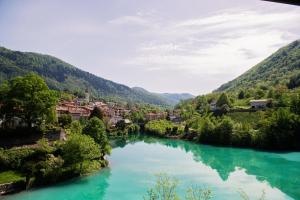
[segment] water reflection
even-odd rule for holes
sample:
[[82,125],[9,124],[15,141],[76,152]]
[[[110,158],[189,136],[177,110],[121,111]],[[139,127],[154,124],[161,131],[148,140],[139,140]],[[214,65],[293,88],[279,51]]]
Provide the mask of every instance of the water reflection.
[[19,193],[19,194],[5,196],[3,200],[51,200],[55,199],[57,200],[92,199],[102,199],[106,194],[107,189],[109,186],[109,179],[111,175],[111,170],[108,168],[101,170],[101,172],[87,177],[73,179],[69,181],[61,183],[51,186],[43,188],[38,188]]
[[216,147],[205,145],[201,145],[189,142],[177,140],[161,139],[140,135],[139,137],[136,136],[123,141],[122,146],[129,143],[133,144],[134,143],[142,140],[146,143],[151,144],[157,143],[174,148],[179,148],[188,153],[191,152],[195,161],[204,163],[206,165],[217,171],[219,176],[223,181],[227,181],[230,175],[238,169],[244,169],[246,174],[253,175],[261,182],[265,181],[269,183],[271,187],[274,187],[279,189],[286,194],[295,199],[300,199],[300,164],[299,153],[278,153],[264,152],[246,149],[227,148],[221,147]]

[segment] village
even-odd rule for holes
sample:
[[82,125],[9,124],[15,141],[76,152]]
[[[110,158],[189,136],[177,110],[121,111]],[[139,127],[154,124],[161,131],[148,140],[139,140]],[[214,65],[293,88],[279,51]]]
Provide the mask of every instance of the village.
[[[140,109],[137,107],[128,108],[127,106],[113,102],[106,102],[98,100],[90,100],[90,96],[89,93],[85,93],[85,98],[78,98],[78,97],[71,101],[64,101],[60,102],[56,107],[56,113],[58,118],[64,115],[70,115],[73,120],[77,120],[89,118],[89,117],[94,109],[97,108],[101,110],[103,114],[104,122],[111,127],[115,127],[118,122],[123,121],[127,124],[131,124],[130,116],[132,112],[136,112]],[[166,119],[168,112],[160,110],[161,111],[151,111],[147,112],[144,116],[146,121]],[[175,121],[179,119],[179,113],[170,115],[170,119]]]
[[[70,101],[61,101],[56,107],[56,113],[58,117],[65,115],[70,115],[73,120],[87,119],[91,115],[92,111],[96,108],[100,109],[103,113],[104,121],[107,125],[111,127],[115,127],[118,122],[123,121],[127,124],[131,124],[132,122],[130,116],[132,112],[138,112],[140,108],[133,106],[135,107],[128,108],[127,106],[113,102],[106,102],[98,100],[91,100],[90,95],[87,91],[84,98],[77,97]],[[149,121],[158,120],[162,120],[167,119],[174,123],[178,123],[182,122],[181,116],[181,110],[177,109],[169,110],[149,111],[146,113],[144,113],[145,122]],[[241,111],[254,111],[267,108],[272,104],[272,99],[254,99],[249,101],[249,107]],[[217,101],[213,100],[209,105],[210,111],[215,112],[221,109],[217,106]],[[233,112],[237,109],[231,109]]]

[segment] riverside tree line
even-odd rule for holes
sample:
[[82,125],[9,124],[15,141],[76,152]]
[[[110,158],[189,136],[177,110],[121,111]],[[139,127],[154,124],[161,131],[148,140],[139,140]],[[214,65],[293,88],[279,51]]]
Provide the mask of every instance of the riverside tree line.
[[[0,174],[12,174],[14,178],[19,176],[21,181],[26,181],[26,186],[48,184],[90,172],[106,166],[107,162],[103,156],[110,153],[111,148],[107,136],[105,126],[101,120],[96,116],[82,122],[75,121],[64,127],[67,133],[67,137],[66,141],[56,141],[49,143],[47,139],[43,138],[38,141],[36,145],[26,147],[5,149],[0,149]],[[1,121],[0,138],[21,136],[22,135],[38,134],[42,135],[46,132],[62,128],[55,114],[55,107],[60,97],[60,92],[50,90],[42,78],[35,74],[31,73],[23,77],[17,77],[3,83],[0,88],[0,117]],[[21,125],[19,128],[11,126],[17,119]],[[1,181],[5,182],[10,182],[9,178]]]

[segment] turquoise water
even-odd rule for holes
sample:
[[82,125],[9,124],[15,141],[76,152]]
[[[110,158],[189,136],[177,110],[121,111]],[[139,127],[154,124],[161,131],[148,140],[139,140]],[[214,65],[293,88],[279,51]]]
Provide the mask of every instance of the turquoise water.
[[183,141],[151,138],[136,138],[126,141],[118,141],[109,158],[110,164],[109,168],[103,170],[90,176],[76,179],[45,188],[36,189],[5,197],[4,200],[120,200],[142,200],[148,188],[154,184],[155,178],[154,174],[163,172],[175,177],[180,180],[179,194],[183,195],[186,187],[193,185],[212,189],[214,199],[218,200],[225,199],[235,200],[240,198],[237,191],[241,189],[249,195],[250,199],[256,199],[265,191],[267,200],[271,200],[300,199],[300,153],[277,153],[261,152],[252,150],[216,147],[201,145]]

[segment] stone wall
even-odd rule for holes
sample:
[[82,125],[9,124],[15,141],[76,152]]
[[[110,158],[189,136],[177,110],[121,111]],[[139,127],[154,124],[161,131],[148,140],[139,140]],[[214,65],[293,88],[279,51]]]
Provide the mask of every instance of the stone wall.
[[2,195],[18,192],[26,189],[26,185],[24,181],[18,181],[20,182],[10,183],[0,184],[0,195]]

